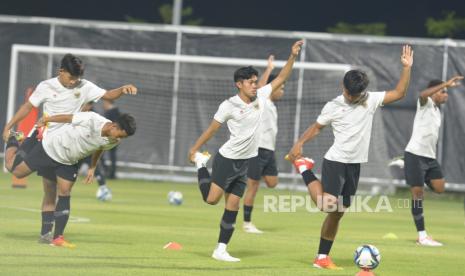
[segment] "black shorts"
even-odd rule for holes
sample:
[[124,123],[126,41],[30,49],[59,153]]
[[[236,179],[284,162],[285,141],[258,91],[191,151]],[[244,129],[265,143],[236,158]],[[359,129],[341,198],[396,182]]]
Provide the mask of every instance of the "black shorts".
[[26,155],[24,161],[29,168],[33,171],[37,171],[38,175],[53,181],[56,181],[57,176],[72,182],[76,181],[78,168],[77,164],[73,165],[67,165],[59,163],[54,160],[48,156],[43,147],[42,142],[37,142],[34,146]]
[[27,136],[24,140],[20,145],[16,154],[21,156],[23,159],[25,158],[27,153],[32,150],[35,145],[40,142],[37,139],[38,131],[36,130],[32,132],[31,135]]
[[436,159],[421,156],[413,154],[409,152],[405,152],[404,157],[404,165],[405,163],[404,171],[407,184],[412,187],[417,186],[423,187],[424,183],[428,183],[432,179],[443,179],[443,174],[440,166]]
[[213,161],[212,168],[212,177],[211,175],[212,182],[216,184],[222,188],[226,193],[230,193],[240,197],[243,195],[247,184],[247,179],[248,159],[228,159],[223,156],[218,152],[215,156]]
[[259,147],[258,156],[249,159],[248,173],[248,178],[258,181],[260,180],[262,176],[277,176],[278,174],[275,155],[274,151],[262,148]]
[[323,159],[322,170],[322,178],[321,180],[323,188],[323,192],[328,193],[336,197],[343,196],[343,205],[348,208],[351,204],[351,197],[355,195],[358,185],[360,173],[360,163],[344,163]]

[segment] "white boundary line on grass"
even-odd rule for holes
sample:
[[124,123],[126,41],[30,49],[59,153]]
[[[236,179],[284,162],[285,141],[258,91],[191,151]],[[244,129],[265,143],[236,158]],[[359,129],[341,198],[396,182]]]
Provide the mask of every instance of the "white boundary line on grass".
[[[10,209],[24,211],[30,212],[34,212],[37,213],[42,211],[38,209],[25,208],[19,207],[0,206],[0,208]],[[69,218],[69,222],[78,223],[86,223],[90,222],[90,219],[88,218],[82,217],[78,217],[70,216]]]

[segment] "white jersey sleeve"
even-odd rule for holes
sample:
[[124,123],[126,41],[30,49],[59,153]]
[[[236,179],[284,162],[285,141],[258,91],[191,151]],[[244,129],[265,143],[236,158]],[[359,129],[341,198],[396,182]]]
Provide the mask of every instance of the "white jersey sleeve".
[[331,123],[333,119],[332,115],[334,114],[334,104],[331,102],[327,102],[329,103],[326,103],[317,119],[317,123],[325,126],[331,124]]
[[269,98],[272,92],[272,88],[271,83],[268,84],[262,87],[257,90],[257,97],[262,98]]
[[380,92],[368,92],[369,95],[368,100],[370,104],[370,106],[373,106],[375,110],[379,107],[383,106],[383,102],[385,97],[386,92],[384,91]]
[[101,88],[93,83],[89,81],[87,81],[86,84],[87,87],[88,85],[88,89],[86,89],[87,92],[85,96],[86,98],[86,102],[97,102],[106,92],[106,90]]
[[230,119],[232,114],[232,107],[228,100],[225,100],[219,107],[215,115],[214,116],[214,120],[215,120],[222,124]]
[[40,104],[44,103],[48,95],[47,96],[47,92],[48,92],[46,88],[47,84],[44,82],[42,82],[38,84],[34,91],[29,98],[29,102],[35,107],[39,107],[41,105]]

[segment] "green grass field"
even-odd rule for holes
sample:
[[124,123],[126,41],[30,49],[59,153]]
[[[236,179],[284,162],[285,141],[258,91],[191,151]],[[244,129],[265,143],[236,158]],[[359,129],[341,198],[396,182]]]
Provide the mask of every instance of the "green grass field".
[[[89,222],[70,222],[65,233],[67,239],[78,245],[76,249],[57,248],[37,243],[38,233],[40,229],[40,206],[42,194],[40,178],[31,177],[27,189],[11,189],[9,175],[0,173],[0,275],[232,275],[353,275],[358,271],[352,261],[353,252],[357,246],[368,243],[378,246],[382,256],[381,264],[375,271],[377,275],[464,275],[465,247],[463,197],[447,195],[439,196],[428,194],[425,202],[427,231],[446,245],[441,248],[426,248],[417,246],[414,242],[416,235],[409,209],[397,209],[398,199],[409,198],[405,192],[389,199],[395,210],[390,213],[350,213],[345,216],[331,254],[337,265],[344,267],[343,271],[322,271],[311,267],[318,246],[320,226],[323,218],[322,213],[310,213],[301,208],[296,213],[263,213],[263,195],[294,194],[304,194],[280,190],[261,189],[253,215],[253,220],[258,227],[266,232],[262,235],[245,234],[241,229],[242,213],[238,215],[236,230],[228,248],[231,255],[241,258],[241,263],[224,263],[213,260],[210,256],[217,242],[220,218],[224,205],[210,206],[203,203],[196,185],[120,180],[108,182],[113,191],[113,201],[106,203],[98,202],[95,197],[96,185],[85,185],[78,181],[73,191],[71,216],[83,219],[88,218]],[[184,196],[184,203],[180,206],[169,206],[166,197],[169,190],[180,190]],[[161,248],[170,241],[176,241],[185,247],[180,251],[169,251]],[[382,236],[389,232],[395,233],[400,239],[383,241]]]

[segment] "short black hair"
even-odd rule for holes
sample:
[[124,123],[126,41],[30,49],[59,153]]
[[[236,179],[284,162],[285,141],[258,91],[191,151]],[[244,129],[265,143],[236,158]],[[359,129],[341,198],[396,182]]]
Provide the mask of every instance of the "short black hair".
[[365,72],[358,70],[349,70],[345,75],[343,81],[344,86],[350,95],[357,95],[365,91],[368,86],[369,82],[368,76]]
[[236,82],[249,79],[253,77],[254,76],[258,76],[258,71],[254,68],[251,66],[247,66],[249,67],[243,67],[236,70],[234,74],[234,82]]
[[62,59],[60,68],[69,73],[74,77],[81,77],[84,73],[84,66],[81,59],[73,55],[68,53]]
[[136,129],[136,123],[134,117],[131,116],[131,115],[124,113],[125,114],[121,114],[116,121],[117,124],[123,131],[124,129],[128,136],[132,136],[135,133]]
[[438,79],[434,79],[432,80],[428,83],[427,89],[428,88],[429,88],[439,85],[443,83],[443,81]]
[[277,76],[276,74],[270,74],[267,80],[267,84],[272,82]]

